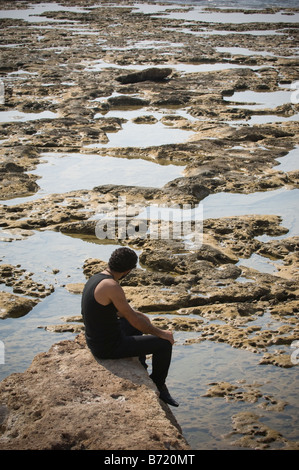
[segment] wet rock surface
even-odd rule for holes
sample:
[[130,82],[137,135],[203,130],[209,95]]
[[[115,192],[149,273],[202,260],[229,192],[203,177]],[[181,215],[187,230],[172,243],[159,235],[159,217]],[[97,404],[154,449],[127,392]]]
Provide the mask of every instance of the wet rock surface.
[[[99,214],[117,212],[120,197],[124,197],[132,212],[126,218],[126,225],[148,205],[190,204],[195,207],[210,195],[266,193],[281,189],[290,191],[298,189],[298,170],[281,171],[277,161],[298,147],[298,99],[273,106],[254,102],[262,94],[296,90],[290,86],[298,79],[298,62],[295,56],[299,25],[286,21],[273,25],[264,13],[263,21],[237,24],[224,23],[193,21],[187,23],[170,15],[149,15],[136,10],[131,2],[120,2],[117,8],[104,1],[101,6],[78,1],[60,3],[66,10],[43,13],[39,22],[28,25],[24,19],[1,19],[2,34],[0,71],[5,93],[0,113],[6,113],[0,126],[0,196],[3,203],[0,209],[1,242],[5,244],[19,243],[47,230],[99,244],[95,235]],[[203,219],[203,242],[199,248],[181,239],[154,240],[134,234],[133,239],[124,239],[116,228],[114,243],[127,244],[140,252],[140,267],[121,283],[131,303],[141,311],[148,313],[159,327],[190,333],[184,341],[185,348],[208,341],[225,344],[257,355],[257,367],[276,367],[293,370],[296,364],[290,360],[290,347],[298,337],[298,236],[288,236],[289,229],[278,215],[248,215]],[[66,158],[74,153],[124,159],[140,159],[160,164],[184,165],[184,174],[159,188],[131,185],[100,184],[89,190],[83,189],[60,193],[42,194],[39,178],[34,172],[47,152],[63,152]],[[74,295],[80,295],[84,283],[68,280],[68,284],[45,282],[38,279],[20,259],[19,264],[5,260],[5,249],[1,261],[1,319],[21,317],[61,287]],[[128,123],[134,125],[135,133],[142,132],[138,126],[162,124],[164,128],[191,131],[185,142],[145,146],[109,146],[111,136],[122,133]],[[258,418],[252,414],[233,418],[234,431],[245,436],[235,442],[237,446],[267,448],[267,441],[282,443],[279,433],[275,435],[264,427],[256,434],[265,436],[259,441],[252,437],[252,428],[259,427]],[[40,323],[40,328],[50,332],[83,332],[83,326],[79,312],[70,312],[70,316],[62,316],[62,324]],[[105,260],[97,258],[75,261],[86,279],[106,266]],[[209,392],[209,398],[232,397],[237,401],[234,385],[224,382]],[[271,262],[273,269],[269,272],[246,263],[253,256]],[[48,445],[77,448],[76,436],[70,435]],[[248,98],[236,103],[233,95],[247,91],[256,93],[248,106]],[[78,344],[65,346],[66,354],[88,354]],[[91,448],[98,445],[82,433],[81,445]],[[247,395],[243,392],[244,401],[253,399],[259,395]],[[0,2],[0,10],[7,10],[7,2]],[[15,2],[15,8],[24,8],[23,3]],[[69,6],[78,7],[78,11],[68,11]],[[212,69],[215,64],[222,65],[217,71]],[[126,112],[139,112],[131,118]],[[287,12],[291,18],[296,9]]]
[[240,412],[240,413],[232,417],[233,426],[234,430],[229,437],[232,437],[236,435],[242,435],[234,441],[235,445],[246,448],[259,450],[268,449],[273,443],[280,444],[284,450],[297,450],[298,447],[286,439],[278,432],[272,429],[265,424],[260,422],[260,417],[254,413],[246,412]]

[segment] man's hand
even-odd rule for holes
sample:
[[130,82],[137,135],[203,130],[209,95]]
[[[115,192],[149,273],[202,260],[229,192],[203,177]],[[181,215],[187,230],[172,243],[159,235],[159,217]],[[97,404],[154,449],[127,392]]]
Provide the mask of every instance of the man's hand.
[[174,340],[172,331],[170,330],[160,330],[161,333],[158,335],[160,338],[168,340],[172,345],[174,344]]

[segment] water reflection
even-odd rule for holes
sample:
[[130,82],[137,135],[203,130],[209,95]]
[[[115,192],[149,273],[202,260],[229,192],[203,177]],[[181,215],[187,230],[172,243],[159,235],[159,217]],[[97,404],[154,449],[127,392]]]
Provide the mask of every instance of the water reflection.
[[224,96],[223,98],[225,101],[242,103],[247,103],[249,104],[239,105],[237,107],[241,108],[241,107],[250,109],[265,108],[275,108],[278,106],[285,104],[290,103],[292,91],[284,91],[262,92],[257,92],[249,90],[245,90],[247,91],[236,92],[231,96]]
[[247,194],[220,193],[209,196],[202,201],[204,218],[216,218],[243,215],[254,215],[258,214],[271,215],[279,215],[282,219],[282,226],[289,228],[288,237],[297,236],[299,229],[298,209],[299,193],[298,189],[289,190],[285,188],[281,188],[277,190]]
[[297,387],[299,372],[298,368],[282,369],[278,367],[258,364],[263,354],[253,354],[245,350],[235,349],[226,344],[212,342],[206,340],[198,344],[183,345],[184,340],[197,335],[177,332],[175,336],[178,343],[174,348],[173,359],[168,381],[171,390],[180,403],[180,407],[172,410],[184,430],[184,434],[193,449],[204,450],[235,450],[239,448],[232,445],[232,441],[236,439],[236,435],[229,439],[226,435],[232,431],[231,417],[235,414],[244,411],[255,413],[263,419],[266,415],[259,406],[266,400],[261,396],[256,403],[226,401],[224,397],[204,397],[211,383],[220,382],[229,382],[241,388],[254,384],[260,390],[262,395],[276,396],[288,403],[288,412],[284,413],[272,411],[267,413],[267,425],[273,429],[277,430],[290,439],[297,439],[293,432],[296,428],[297,406]]
[[70,191],[84,189],[92,189],[97,186],[108,184],[136,186],[161,187],[168,182],[182,175],[184,168],[183,166],[169,165],[163,165],[140,159],[132,159],[103,156],[96,154],[64,153],[44,153],[41,160],[43,160],[31,174],[37,175],[41,178],[37,182],[40,188],[36,196],[54,193],[53,192],[54,187],[56,193],[64,193]]
[[33,121],[41,119],[54,119],[58,117],[58,114],[50,111],[45,111],[38,113],[27,113],[21,112],[17,110],[11,110],[9,111],[0,111],[0,122],[6,123],[9,122],[16,122],[14,121],[20,122]]

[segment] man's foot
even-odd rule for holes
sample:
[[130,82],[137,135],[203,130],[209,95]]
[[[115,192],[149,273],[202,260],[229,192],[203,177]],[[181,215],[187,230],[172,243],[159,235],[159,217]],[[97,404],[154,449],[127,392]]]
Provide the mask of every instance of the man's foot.
[[178,407],[179,405],[179,403],[172,398],[168,390],[166,385],[164,384],[160,389],[159,387],[160,394],[159,398],[166,403],[172,406]]

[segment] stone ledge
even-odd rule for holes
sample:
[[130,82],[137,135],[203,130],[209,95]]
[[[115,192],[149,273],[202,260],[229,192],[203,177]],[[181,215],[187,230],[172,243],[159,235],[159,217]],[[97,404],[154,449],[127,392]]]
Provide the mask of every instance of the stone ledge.
[[157,390],[144,368],[139,363],[138,358],[128,358],[116,360],[104,360],[96,361],[86,346],[83,334],[79,334],[74,340],[60,342],[52,346],[48,352],[39,354],[35,357],[30,367],[23,373],[12,374],[0,383],[1,402],[0,407],[0,450],[162,450],[186,450],[190,449],[170,409],[159,400]]

